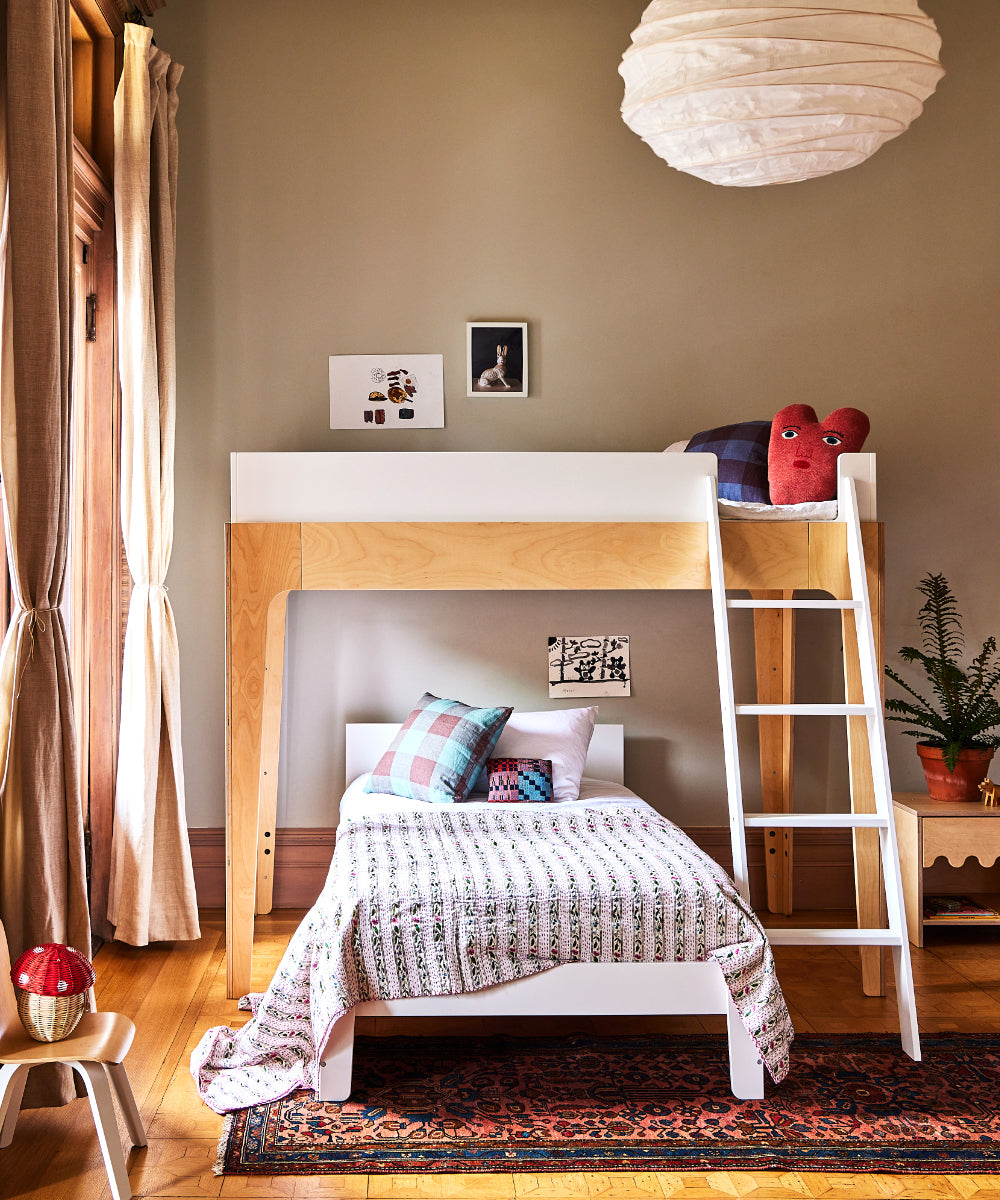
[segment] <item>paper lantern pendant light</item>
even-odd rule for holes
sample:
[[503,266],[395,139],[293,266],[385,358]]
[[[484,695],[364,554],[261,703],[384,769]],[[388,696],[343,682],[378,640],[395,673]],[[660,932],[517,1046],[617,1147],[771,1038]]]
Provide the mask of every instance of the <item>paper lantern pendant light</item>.
[[799,181],[855,166],[871,156],[883,143],[908,129],[944,72],[937,58],[941,37],[915,0],[831,0],[823,5],[791,0],[653,0],[647,8],[618,69],[626,84],[621,113],[627,125],[673,167],[714,183],[732,186],[752,186]]

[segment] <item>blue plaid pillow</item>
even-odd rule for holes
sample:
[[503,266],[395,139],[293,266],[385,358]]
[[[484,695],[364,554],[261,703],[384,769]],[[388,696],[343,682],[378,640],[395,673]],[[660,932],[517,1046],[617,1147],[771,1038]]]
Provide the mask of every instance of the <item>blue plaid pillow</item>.
[[370,775],[365,790],[435,803],[450,803],[463,800],[472,787],[512,712],[511,708],[476,709],[454,700],[444,699],[425,693],[405,720],[400,730]]
[[718,459],[718,495],[723,500],[770,504],[768,485],[768,454],[771,424],[769,420],[736,423],[695,434],[685,448],[685,452],[715,453]]

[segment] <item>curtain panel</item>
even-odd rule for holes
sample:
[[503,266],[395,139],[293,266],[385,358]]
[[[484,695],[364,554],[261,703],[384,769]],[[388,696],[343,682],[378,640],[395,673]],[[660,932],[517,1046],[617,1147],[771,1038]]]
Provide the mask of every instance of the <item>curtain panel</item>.
[[[84,834],[66,632],[61,612],[68,539],[70,380],[72,376],[73,200],[70,9],[68,0],[0,0],[3,61],[0,65],[0,151],[2,316],[0,358],[0,457],[13,611],[0,656],[0,909],[13,957],[35,942],[68,942],[90,956],[90,932],[85,865]],[[69,1070],[31,1072],[25,1103],[62,1103],[76,1095]]]
[[115,938],[137,946],[163,940],[191,940],[200,936],[186,817],[182,755],[178,639],[165,584],[172,546],[174,497],[174,439],[176,399],[174,266],[178,146],[176,128],[177,84],[183,69],[153,45],[151,29],[129,23],[125,26],[123,71],[115,99],[115,201],[118,248],[119,364],[122,396],[121,503],[123,537],[133,584],[125,637],[115,815],[108,917],[116,928]]

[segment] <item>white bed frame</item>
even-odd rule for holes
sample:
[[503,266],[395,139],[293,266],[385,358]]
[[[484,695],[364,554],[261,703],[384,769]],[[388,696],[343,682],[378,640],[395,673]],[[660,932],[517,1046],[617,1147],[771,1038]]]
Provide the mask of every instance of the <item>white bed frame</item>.
[[[356,1017],[434,1017],[658,1015],[723,1014],[727,1020],[730,1077],[733,1094],[742,1100],[763,1098],[763,1063],[734,1006],[719,965],[715,961],[671,963],[568,963],[532,976],[472,993],[434,997],[364,1001],[338,1020],[320,1057],[318,1100],[345,1101],[351,1092]],[[382,723],[347,725],[346,773],[348,782],[372,768],[399,726]],[[585,769],[586,776],[623,783],[624,738],[622,725],[598,725],[595,730]]]

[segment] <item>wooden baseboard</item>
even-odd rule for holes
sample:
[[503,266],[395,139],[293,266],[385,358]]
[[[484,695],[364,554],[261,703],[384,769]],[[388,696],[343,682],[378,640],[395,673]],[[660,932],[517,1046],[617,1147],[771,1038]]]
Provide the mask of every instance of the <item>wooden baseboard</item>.
[[[850,831],[801,829],[794,832],[793,904],[796,909],[849,909],[854,907],[853,858]],[[321,891],[333,852],[335,837],[334,828],[294,828],[276,830],[274,877],[274,908],[300,909],[311,906]],[[189,833],[199,907],[225,907],[225,830],[221,828],[190,829]],[[693,827],[685,832],[726,870],[731,870],[729,830],[722,827]],[[752,830],[747,835],[752,898],[760,909],[766,905],[763,831]]]

